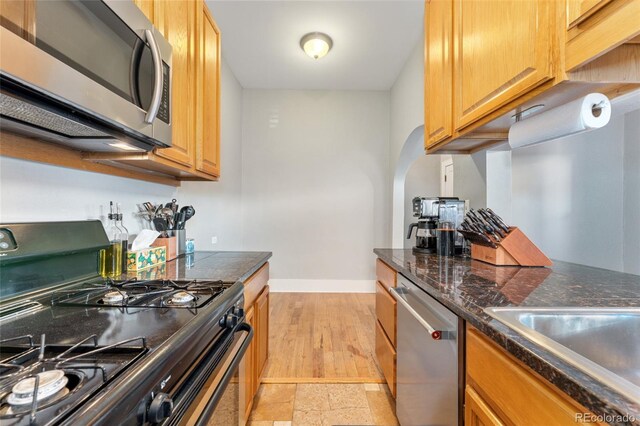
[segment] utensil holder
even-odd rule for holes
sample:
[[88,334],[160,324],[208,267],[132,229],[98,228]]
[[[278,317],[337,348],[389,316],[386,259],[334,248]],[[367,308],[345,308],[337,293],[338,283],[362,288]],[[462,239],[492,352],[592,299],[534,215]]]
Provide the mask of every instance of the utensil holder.
[[176,239],[177,237],[177,254],[178,256],[182,255],[186,253],[186,231],[185,229],[182,229],[178,230],[169,231]]
[[512,227],[509,232],[501,241],[497,243],[497,248],[490,247],[472,243],[471,248],[471,255],[472,259],[479,260],[497,266],[521,266],[536,267],[551,266],[553,263],[523,232],[516,227]]
[[153,247],[166,247],[166,260],[169,261],[175,259],[178,255],[178,238],[175,236],[171,236],[169,237],[160,237],[155,240],[151,245]]

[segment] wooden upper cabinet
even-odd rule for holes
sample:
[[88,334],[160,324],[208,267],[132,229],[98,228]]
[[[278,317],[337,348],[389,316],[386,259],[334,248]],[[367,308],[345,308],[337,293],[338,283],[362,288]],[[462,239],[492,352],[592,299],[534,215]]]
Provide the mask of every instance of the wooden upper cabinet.
[[604,6],[614,0],[567,0],[567,22],[569,28],[573,27],[586,19],[602,8]]
[[0,0],[0,24],[16,34],[28,40],[33,42],[35,38],[35,0]]
[[447,138],[451,137],[453,133],[452,103],[453,91],[452,75],[453,69],[452,55],[453,31],[453,0],[426,0],[425,5],[425,29],[426,33],[425,44],[425,106],[425,146],[428,148]]
[[621,56],[626,59],[626,63],[621,63],[620,58],[606,66],[611,67],[617,65],[630,71],[624,82],[637,82],[637,77],[631,79],[631,75],[637,76],[637,72],[631,71],[638,69],[638,44],[640,33],[640,0],[567,0],[567,28],[565,54],[565,63],[566,71],[572,72],[626,43],[631,42],[627,46],[632,46]]
[[220,31],[205,5],[203,23],[202,52],[201,56],[202,64],[201,70],[202,74],[201,82],[202,86],[202,119],[199,124],[203,127],[196,140],[196,170],[214,176],[220,175],[220,82]]
[[454,120],[456,129],[461,129],[503,105],[553,77],[552,56],[554,33],[554,2],[530,0],[510,1],[496,0],[478,1],[454,0],[454,100]]
[[153,24],[154,20],[154,5],[155,1],[153,0],[133,0],[134,4],[136,4],[138,7]]
[[191,0],[187,1],[154,1],[154,24],[164,36],[172,46],[172,87],[171,96],[172,148],[156,149],[155,154],[186,166],[193,166],[194,154],[194,142],[196,134],[196,105],[194,101],[197,94],[196,81],[194,77],[197,71],[197,60],[196,60],[198,36],[197,17],[201,13],[203,5],[201,1]]

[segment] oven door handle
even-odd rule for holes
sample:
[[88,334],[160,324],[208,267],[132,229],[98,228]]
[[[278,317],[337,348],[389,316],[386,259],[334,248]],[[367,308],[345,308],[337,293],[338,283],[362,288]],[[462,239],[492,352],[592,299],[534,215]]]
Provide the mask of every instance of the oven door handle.
[[237,329],[237,331],[246,331],[248,333],[230,365],[223,374],[217,387],[201,413],[194,426],[205,426],[213,413],[218,402],[226,390],[227,386],[232,378],[236,369],[237,369],[245,354],[252,340],[254,333],[253,327],[247,323],[242,323]]
[[158,113],[162,98],[163,86],[163,65],[159,47],[153,33],[153,30],[147,29],[144,31],[146,40],[148,41],[152,56],[154,68],[154,86],[153,93],[150,105],[144,120],[148,124],[152,124],[154,121]]

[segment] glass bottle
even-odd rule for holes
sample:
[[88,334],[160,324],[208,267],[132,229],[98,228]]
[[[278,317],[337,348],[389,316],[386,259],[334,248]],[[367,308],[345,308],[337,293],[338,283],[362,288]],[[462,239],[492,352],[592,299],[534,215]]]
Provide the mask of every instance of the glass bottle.
[[128,229],[124,226],[123,221],[123,215],[121,212],[121,207],[119,203],[117,205],[117,212],[116,225],[120,230],[121,234],[120,235],[122,247],[122,266],[123,272],[127,272],[127,262],[129,235]]
[[100,274],[104,277],[115,278],[119,278],[122,272],[122,249],[121,232],[116,223],[116,214],[113,210],[113,201],[110,204],[110,212],[108,216],[109,224],[106,230],[107,236],[109,240],[109,247],[100,252]]

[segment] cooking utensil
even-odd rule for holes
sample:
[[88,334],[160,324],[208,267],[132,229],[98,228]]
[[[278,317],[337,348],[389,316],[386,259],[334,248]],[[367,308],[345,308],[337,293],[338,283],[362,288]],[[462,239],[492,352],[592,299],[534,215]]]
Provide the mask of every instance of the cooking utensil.
[[180,227],[177,229],[184,229],[186,224],[186,221],[193,217],[195,214],[195,210],[193,206],[183,206],[180,211],[180,217],[179,221]]
[[156,230],[161,233],[161,237],[165,238],[169,235],[167,233],[168,227],[168,225],[167,220],[161,217],[156,217],[153,219],[153,223]]

